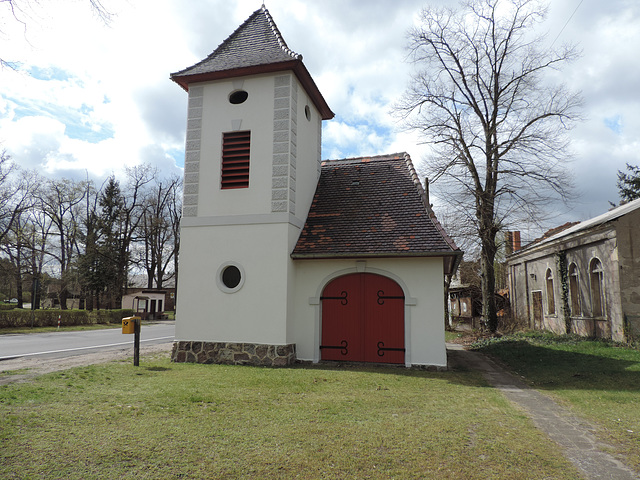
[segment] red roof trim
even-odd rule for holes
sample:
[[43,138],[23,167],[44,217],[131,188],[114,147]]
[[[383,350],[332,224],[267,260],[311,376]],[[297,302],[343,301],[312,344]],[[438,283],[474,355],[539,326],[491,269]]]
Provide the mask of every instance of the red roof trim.
[[274,63],[213,72],[188,75],[171,75],[171,80],[175,82],[179,85],[186,91],[188,91],[189,84],[226,79],[235,78],[245,76],[276,72],[289,70],[293,71],[319,111],[323,120],[327,120],[332,119],[335,115],[331,110],[308,71],[300,59],[291,61]]

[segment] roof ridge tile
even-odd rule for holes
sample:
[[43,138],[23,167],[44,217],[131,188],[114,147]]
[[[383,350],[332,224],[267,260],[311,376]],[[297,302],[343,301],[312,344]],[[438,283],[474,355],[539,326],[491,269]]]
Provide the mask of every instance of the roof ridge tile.
[[365,163],[381,161],[398,160],[403,158],[408,154],[405,152],[398,153],[390,154],[385,154],[373,156],[368,156],[356,157],[337,159],[328,159],[322,161],[322,166],[328,165],[326,166],[348,165],[361,163]]
[[452,249],[457,250],[458,248],[454,240],[449,236],[444,228],[439,221],[430,203],[423,185],[419,178],[409,154],[405,152],[405,158],[413,180],[431,220],[435,227],[443,237],[446,242],[450,245]]
[[264,13],[267,20],[283,51],[291,56],[295,59],[300,59],[301,61],[303,57],[302,54],[297,53],[290,49],[287,44],[269,12],[263,3],[261,10]]

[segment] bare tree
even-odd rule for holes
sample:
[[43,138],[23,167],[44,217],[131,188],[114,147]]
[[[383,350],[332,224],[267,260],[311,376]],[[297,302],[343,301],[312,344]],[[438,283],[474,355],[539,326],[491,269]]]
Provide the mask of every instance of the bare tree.
[[23,308],[24,299],[23,294],[23,285],[27,267],[28,255],[26,242],[24,237],[27,235],[25,232],[27,225],[22,211],[15,218],[10,230],[6,234],[0,243],[0,247],[2,251],[7,257],[13,266],[12,274],[13,274],[16,287],[17,308]]
[[[31,12],[39,6],[40,2],[37,0],[0,0],[0,3],[10,12],[14,19],[16,21],[26,26],[26,22],[31,16]],[[106,24],[110,22],[113,16],[113,15],[105,6],[101,0],[87,0],[93,14]]]
[[40,197],[40,207],[43,213],[49,218],[52,226],[48,236],[55,238],[55,244],[51,242],[49,254],[57,261],[60,271],[59,301],[62,309],[67,309],[67,299],[70,293],[69,289],[74,279],[74,267],[76,258],[79,251],[78,247],[82,206],[86,193],[86,188],[84,182],[77,182],[67,179],[60,180],[48,180]]
[[142,239],[141,244],[145,245],[141,252],[140,263],[147,272],[147,288],[163,288],[164,283],[175,276],[175,266],[174,257],[177,256],[178,243],[174,226],[174,222],[179,222],[179,218],[174,218],[176,199],[181,195],[182,179],[177,175],[163,181],[157,181],[148,193],[145,205],[142,221],[140,226]]
[[32,309],[39,309],[41,304],[42,296],[45,285],[43,285],[44,278],[43,271],[48,257],[47,252],[49,233],[52,227],[52,223],[49,217],[39,209],[33,208],[30,211],[30,221],[28,226],[26,239],[29,250],[29,272],[31,276],[31,299]]
[[[15,22],[21,24],[25,36],[27,31],[27,22],[31,21],[35,12],[40,5],[39,0],[0,0],[0,6],[6,9]],[[110,23],[114,15],[105,6],[102,0],[87,0],[93,14],[106,25]],[[0,67],[7,67],[12,69],[16,68],[16,61],[11,61],[0,55]],[[0,29],[0,34],[4,32]]]
[[0,243],[12,228],[13,224],[20,215],[33,204],[32,192],[35,183],[32,173],[22,171],[11,161],[11,157],[3,150],[0,154]]
[[494,262],[496,251],[496,233],[504,228],[506,222],[539,217],[551,198],[569,199],[572,184],[564,166],[568,156],[566,132],[579,115],[580,96],[569,92],[564,85],[552,85],[548,74],[577,57],[576,49],[570,46],[557,49],[545,48],[544,36],[534,36],[533,27],[545,18],[546,8],[536,0],[469,0],[458,10],[426,8],[420,14],[421,25],[409,32],[410,57],[417,71],[397,109],[409,128],[419,131],[433,147],[434,155],[427,165],[430,176],[446,192],[449,203],[459,206],[459,214],[474,226],[479,241],[482,276],[483,318],[494,333],[497,328],[497,315],[494,294],[495,283]]
[[138,238],[144,212],[145,200],[149,186],[155,179],[157,174],[156,169],[147,164],[126,168],[127,182],[126,187],[122,194],[122,204],[120,215],[119,248],[117,258],[117,268],[118,272],[117,283],[120,289],[116,303],[121,303],[121,298],[129,284],[129,274],[132,264],[131,251]]
[[9,261],[13,266],[11,273],[16,284],[16,296],[18,300],[18,307],[22,309],[23,299],[23,282],[24,276],[27,272],[27,261],[30,255],[29,242],[31,226],[29,222],[30,210],[34,202],[34,192],[37,188],[37,176],[31,172],[21,170],[12,163],[10,157],[3,151],[0,155],[0,251],[6,255]]
[[182,212],[182,207],[183,189],[184,185],[182,180],[177,186],[171,199],[171,203],[168,210],[171,225],[173,232],[174,247],[175,251],[173,256],[174,268],[173,267],[175,282],[175,288],[177,292],[178,280],[178,272],[180,243],[180,227]]

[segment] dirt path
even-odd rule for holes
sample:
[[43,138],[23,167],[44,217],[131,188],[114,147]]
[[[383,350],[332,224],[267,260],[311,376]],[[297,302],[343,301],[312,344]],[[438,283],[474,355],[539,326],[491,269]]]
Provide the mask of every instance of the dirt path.
[[[39,375],[43,374],[75,367],[109,362],[133,357],[133,351],[132,347],[127,347],[119,349],[87,354],[78,355],[59,359],[44,359],[36,357],[24,357],[0,361],[0,385],[4,385],[15,382],[27,381]],[[140,351],[141,359],[144,355],[159,354],[170,354],[172,343],[145,346],[141,346]]]

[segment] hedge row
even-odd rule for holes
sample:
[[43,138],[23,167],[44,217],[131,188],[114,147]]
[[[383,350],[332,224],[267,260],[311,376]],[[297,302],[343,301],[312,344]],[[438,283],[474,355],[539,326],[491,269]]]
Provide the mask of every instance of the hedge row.
[[59,316],[60,318],[60,326],[82,325],[116,323],[120,323],[122,318],[132,316],[134,311],[129,309],[111,310],[96,310],[92,311],[82,310],[32,310],[14,309],[9,311],[0,310],[0,328],[57,326]]

